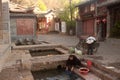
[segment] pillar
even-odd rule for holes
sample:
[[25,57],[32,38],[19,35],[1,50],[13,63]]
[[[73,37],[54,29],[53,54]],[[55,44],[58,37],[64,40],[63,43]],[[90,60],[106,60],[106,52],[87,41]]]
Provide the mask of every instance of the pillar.
[[0,0],[0,44],[2,44],[2,37],[3,39],[2,30],[2,1]]

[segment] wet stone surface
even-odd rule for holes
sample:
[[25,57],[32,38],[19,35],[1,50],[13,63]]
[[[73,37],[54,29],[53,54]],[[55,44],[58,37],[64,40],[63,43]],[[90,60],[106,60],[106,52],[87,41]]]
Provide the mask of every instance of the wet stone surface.
[[110,63],[109,65],[114,67],[120,70],[120,62],[115,62],[117,63]]
[[93,56],[90,55],[89,57],[89,55],[86,57],[91,58],[95,60],[103,60],[103,57],[101,56],[97,56],[91,55]]

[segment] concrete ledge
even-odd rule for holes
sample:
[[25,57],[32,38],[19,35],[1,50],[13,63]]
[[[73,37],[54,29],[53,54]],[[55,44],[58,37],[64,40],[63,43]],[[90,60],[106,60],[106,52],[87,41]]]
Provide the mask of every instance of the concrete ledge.
[[[107,69],[103,66],[102,67],[102,63],[101,65],[100,62],[95,63],[97,62],[93,60],[91,60],[93,64],[93,65],[90,69],[90,71],[94,73],[95,75],[99,77],[103,80],[117,80],[117,76],[111,74],[113,74],[112,71],[110,75],[109,70],[105,70]],[[85,63],[81,63],[85,66],[87,66],[87,64]]]
[[10,54],[9,55],[10,51],[10,45],[0,45],[0,72],[4,66],[5,63],[7,59]]
[[45,56],[34,58],[31,59],[32,65],[31,70],[34,71],[48,69],[53,69],[57,68],[58,64],[59,65],[65,66],[65,63],[68,58],[69,55],[67,54],[65,55],[61,55],[49,56]]
[[56,44],[45,44],[41,45],[28,45],[16,46],[16,45],[11,48],[14,50],[18,50],[16,49],[21,50],[25,50],[33,48],[40,48],[38,49],[47,48],[51,48],[60,47],[62,45]]
[[21,72],[22,76],[22,80],[34,80],[33,76],[31,72],[32,71],[26,70],[25,70]]
[[56,48],[54,49],[62,53],[67,54],[68,54],[69,51],[67,50],[62,49],[64,48]]
[[84,75],[79,72],[79,69],[74,69],[74,72],[85,80],[103,80],[101,79],[92,73],[90,71],[88,74]]
[[120,70],[114,69],[116,68],[112,69],[106,67],[110,67],[109,66],[101,64],[100,62],[95,61],[93,62],[95,67],[109,74],[113,76],[120,77]]

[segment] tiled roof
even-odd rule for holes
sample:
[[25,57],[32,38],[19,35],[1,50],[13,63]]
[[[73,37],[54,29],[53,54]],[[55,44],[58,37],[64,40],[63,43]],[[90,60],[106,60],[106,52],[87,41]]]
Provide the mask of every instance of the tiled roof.
[[[53,12],[52,10],[48,10],[50,11],[47,11],[37,15],[37,17],[46,17],[44,16]],[[53,13],[53,14],[54,14],[55,13]]]
[[21,5],[10,2],[9,5],[10,12],[19,12],[26,13],[28,11],[33,9],[33,7],[29,8],[25,6],[21,6]]
[[93,2],[99,1],[97,0],[88,0],[86,1],[81,2],[77,5],[75,6],[77,7],[89,4]]
[[108,0],[102,3],[97,5],[97,7],[106,6],[112,5],[113,4],[120,3],[120,0]]
[[34,14],[29,14],[17,13],[10,13],[10,17],[15,18],[15,17],[19,18],[23,17],[26,18],[24,17],[32,18],[36,18],[36,15]]

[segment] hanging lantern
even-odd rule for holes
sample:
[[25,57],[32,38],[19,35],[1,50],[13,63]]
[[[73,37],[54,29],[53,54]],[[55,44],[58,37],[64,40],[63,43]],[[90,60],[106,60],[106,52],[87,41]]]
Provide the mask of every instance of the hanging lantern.
[[100,21],[101,20],[97,19],[96,22],[99,23]]
[[102,21],[105,23],[106,21],[105,17]]

